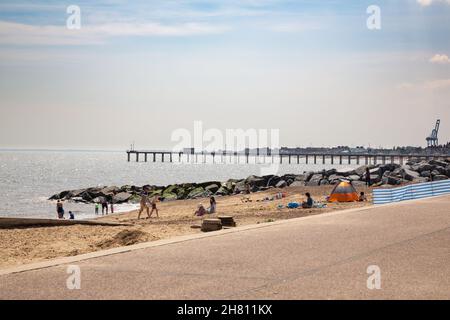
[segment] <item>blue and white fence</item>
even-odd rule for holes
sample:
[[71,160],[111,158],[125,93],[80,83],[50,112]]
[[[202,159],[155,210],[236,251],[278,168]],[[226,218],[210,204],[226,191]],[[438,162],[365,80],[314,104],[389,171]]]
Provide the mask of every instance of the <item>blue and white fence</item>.
[[446,194],[450,194],[450,179],[438,181],[407,185],[402,187],[387,189],[380,188],[373,190],[373,204],[382,204],[423,198],[441,195]]

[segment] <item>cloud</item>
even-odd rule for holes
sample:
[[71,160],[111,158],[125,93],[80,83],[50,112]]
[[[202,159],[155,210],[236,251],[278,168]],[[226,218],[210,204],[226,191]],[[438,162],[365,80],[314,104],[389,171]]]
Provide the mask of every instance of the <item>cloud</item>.
[[439,80],[434,80],[428,81],[424,83],[424,88],[427,89],[435,90],[438,89],[443,89],[450,88],[450,79],[437,79]]
[[443,64],[449,64],[450,62],[450,60],[448,56],[444,54],[436,54],[432,57],[431,57],[429,61],[432,63]]
[[222,26],[215,26],[204,23],[186,23],[169,25],[165,25],[158,23],[118,23],[82,26],[80,30],[70,30],[64,26],[48,25],[44,26],[32,25],[10,22],[0,21],[0,44],[25,45],[66,45],[99,44],[104,43],[107,39],[115,37],[132,36],[144,37],[161,36],[169,36],[176,37],[216,34],[225,32],[230,28]]
[[418,3],[422,6],[429,6],[434,3],[445,3],[450,4],[450,0],[417,0],[417,4]]
[[431,91],[445,89],[450,88],[450,79],[433,79],[435,80],[430,80],[418,83],[415,83],[405,82],[397,85],[396,88],[400,90],[417,90],[419,89]]

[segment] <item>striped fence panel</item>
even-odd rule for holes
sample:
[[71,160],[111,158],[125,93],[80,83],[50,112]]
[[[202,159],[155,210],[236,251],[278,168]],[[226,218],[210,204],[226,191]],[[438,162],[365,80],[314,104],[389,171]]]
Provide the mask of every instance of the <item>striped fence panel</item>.
[[382,204],[423,198],[441,195],[446,194],[450,194],[450,179],[438,181],[407,185],[402,187],[387,189],[380,188],[373,190],[373,204]]

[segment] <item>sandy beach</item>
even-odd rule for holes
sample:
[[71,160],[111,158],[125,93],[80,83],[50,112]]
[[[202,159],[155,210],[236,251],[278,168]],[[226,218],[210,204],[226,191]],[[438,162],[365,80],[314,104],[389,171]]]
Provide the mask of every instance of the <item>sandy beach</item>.
[[[131,211],[97,218],[106,221],[126,223],[130,226],[94,226],[82,225],[47,227],[4,229],[0,230],[0,268],[10,267],[28,263],[42,261],[58,257],[71,256],[116,247],[129,245],[142,242],[158,240],[186,234],[201,233],[200,229],[191,226],[201,224],[202,217],[195,217],[193,214],[198,204],[208,205],[208,199],[198,199],[194,200],[183,200],[157,203],[161,214],[159,218],[144,219],[145,213],[137,221],[137,211]],[[371,205],[371,190],[359,187],[358,191],[365,191],[368,197],[369,202],[335,203],[327,204],[327,208],[317,209],[277,209],[278,204],[285,205],[290,202],[300,202],[304,200],[304,193],[309,191],[315,200],[325,202],[325,198],[331,191],[334,186],[321,186],[317,187],[290,187],[282,189],[272,189],[268,191],[253,193],[249,196],[252,202],[242,203],[242,195],[217,197],[218,213],[206,217],[213,217],[217,215],[229,215],[233,216],[238,226],[262,223],[269,223],[274,221],[324,213],[331,211]],[[287,197],[281,200],[267,201],[257,201],[281,191],[287,193]]]

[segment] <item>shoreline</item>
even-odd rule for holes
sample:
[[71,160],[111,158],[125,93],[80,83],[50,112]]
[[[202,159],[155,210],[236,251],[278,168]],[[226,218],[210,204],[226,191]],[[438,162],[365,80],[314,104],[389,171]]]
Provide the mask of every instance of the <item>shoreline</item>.
[[[198,233],[203,233],[198,229],[193,229],[191,225],[200,225],[203,218],[215,217],[220,214],[233,216],[238,226],[272,222],[282,220],[371,205],[371,188],[358,188],[358,191],[364,191],[368,197],[368,202],[338,203],[328,204],[326,208],[302,209],[277,209],[278,204],[286,205],[288,202],[304,200],[304,193],[310,191],[315,201],[324,202],[325,198],[332,190],[333,186],[319,186],[315,187],[288,187],[281,189],[272,189],[247,195],[253,202],[241,203],[242,195],[217,197],[218,213],[197,218],[193,214],[199,202],[207,203],[208,199],[196,199],[162,202],[157,203],[160,213],[160,218],[143,219],[144,214],[137,221],[137,210],[97,217],[94,221],[99,221],[130,224],[126,226],[102,226],[80,225],[46,227],[3,229],[0,233],[0,269],[23,265],[28,263],[44,261],[60,257],[66,257],[145,242],[171,238],[171,237]],[[269,201],[257,201],[281,191],[287,193],[287,197],[279,200]]]

